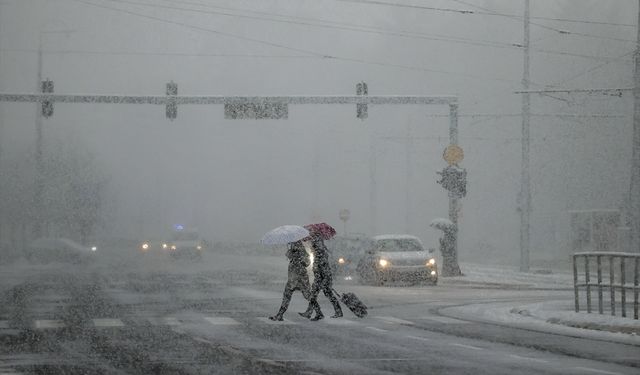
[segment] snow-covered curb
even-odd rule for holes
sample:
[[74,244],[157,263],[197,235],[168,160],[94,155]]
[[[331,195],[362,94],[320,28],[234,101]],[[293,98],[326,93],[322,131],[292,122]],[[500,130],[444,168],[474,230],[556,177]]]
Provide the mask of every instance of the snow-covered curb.
[[531,304],[514,307],[513,302],[496,304],[480,304],[450,307],[439,310],[443,315],[461,319],[498,324],[543,332],[610,341],[633,345],[640,346],[640,335],[601,330],[604,328],[625,327],[626,331],[634,330],[636,332],[640,331],[640,322],[632,319],[595,314],[577,313],[566,310],[567,301],[549,301],[541,303]]

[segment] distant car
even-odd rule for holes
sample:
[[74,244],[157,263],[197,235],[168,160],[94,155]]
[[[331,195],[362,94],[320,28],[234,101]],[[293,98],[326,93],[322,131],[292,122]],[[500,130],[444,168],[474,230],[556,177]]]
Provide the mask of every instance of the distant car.
[[365,235],[357,235],[353,235],[337,236],[325,242],[326,246],[330,250],[331,258],[332,271],[335,278],[343,279],[348,281],[357,279],[357,266],[366,251],[371,245],[371,239]]
[[142,254],[155,253],[159,253],[168,252],[169,248],[169,245],[167,241],[153,240],[146,240],[140,242],[137,247],[138,252]]
[[98,249],[96,246],[85,246],[66,238],[40,238],[30,243],[25,250],[25,256],[30,262],[43,263],[60,262],[67,263],[82,263],[90,261],[94,258]]
[[368,284],[381,285],[393,281],[407,281],[413,283],[425,283],[436,285],[438,280],[438,273],[436,261],[432,254],[433,250],[426,251],[419,238],[409,235],[396,235],[391,234],[372,237],[372,242],[359,262],[357,267],[357,271],[361,281]]
[[175,258],[182,258],[201,259],[206,243],[200,236],[197,230],[189,229],[176,229],[172,234],[170,239],[167,243],[168,253]]

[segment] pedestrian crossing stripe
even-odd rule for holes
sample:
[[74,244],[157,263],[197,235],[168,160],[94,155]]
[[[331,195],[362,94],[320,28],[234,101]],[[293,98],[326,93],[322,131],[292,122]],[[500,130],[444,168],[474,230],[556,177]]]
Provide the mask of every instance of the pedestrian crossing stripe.
[[285,319],[282,321],[273,321],[266,317],[257,317],[256,319],[264,323],[266,323],[272,325],[294,325],[298,323]]
[[93,319],[94,326],[97,327],[103,328],[112,327],[123,327],[124,323],[119,319]]
[[147,318],[147,320],[151,325],[158,326],[164,325],[171,326],[177,326],[181,324],[181,323],[177,318],[171,317],[167,317],[163,318]]
[[214,325],[240,325],[241,323],[232,318],[226,317],[204,317],[205,320]]
[[442,316],[426,316],[424,317],[418,318],[424,320],[429,320],[434,321],[445,324],[466,324],[470,323],[470,322],[453,318],[446,317]]
[[0,320],[0,329],[5,329],[9,328],[8,321],[4,320]]
[[65,326],[64,322],[60,320],[37,320],[34,323],[34,327],[37,329],[60,328],[64,328]]
[[377,316],[374,318],[382,320],[388,323],[402,324],[409,325],[413,325],[416,323],[409,321],[389,316]]
[[323,319],[322,321],[330,325],[342,326],[351,325],[355,325],[360,324],[357,322],[352,320],[346,319],[341,319],[335,318],[337,319],[333,319],[329,318],[331,319]]

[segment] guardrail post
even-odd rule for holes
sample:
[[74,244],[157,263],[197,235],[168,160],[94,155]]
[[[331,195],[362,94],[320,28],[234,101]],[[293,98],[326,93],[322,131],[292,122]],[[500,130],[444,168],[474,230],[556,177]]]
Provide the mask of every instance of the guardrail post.
[[577,261],[577,255],[573,255],[573,270],[574,286],[575,308],[575,312],[579,312],[579,297],[578,282]]
[[598,306],[599,314],[603,314],[603,297],[602,276],[602,266],[601,257],[599,254],[596,259],[597,261],[597,272],[598,294]]
[[639,319],[639,313],[638,315],[639,305],[638,299],[639,295],[639,271],[640,257],[636,257],[635,259],[634,274],[634,319]]
[[589,256],[587,255],[584,257],[585,261],[585,276],[586,292],[587,308],[587,312],[590,313],[592,312],[591,305],[591,292],[590,277]]
[[611,315],[615,317],[615,289],[614,284],[615,280],[614,275],[614,258],[613,256],[609,256],[610,280],[610,289],[611,311]]
[[626,282],[625,258],[626,257],[621,257],[620,260],[620,264],[621,272],[620,276],[621,284],[621,315],[622,317],[626,317],[626,290],[625,286]]

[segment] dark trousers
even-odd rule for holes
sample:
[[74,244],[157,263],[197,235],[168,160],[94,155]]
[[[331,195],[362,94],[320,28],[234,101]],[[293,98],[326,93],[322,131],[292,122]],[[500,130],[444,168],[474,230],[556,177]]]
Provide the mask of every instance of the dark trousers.
[[311,297],[309,301],[309,305],[306,313],[309,314],[314,310],[316,311],[316,315],[322,315],[321,308],[317,301],[318,296],[320,291],[322,291],[332,304],[336,315],[342,315],[342,311],[338,300],[334,294],[332,288],[332,276],[324,273],[314,273],[314,282],[311,291]]
[[293,292],[299,289],[303,295],[305,299],[310,300],[311,292],[308,280],[305,269],[305,274],[294,278],[289,278],[285,286],[283,294],[283,298],[282,303],[277,315],[281,316],[285,313],[288,308]]

